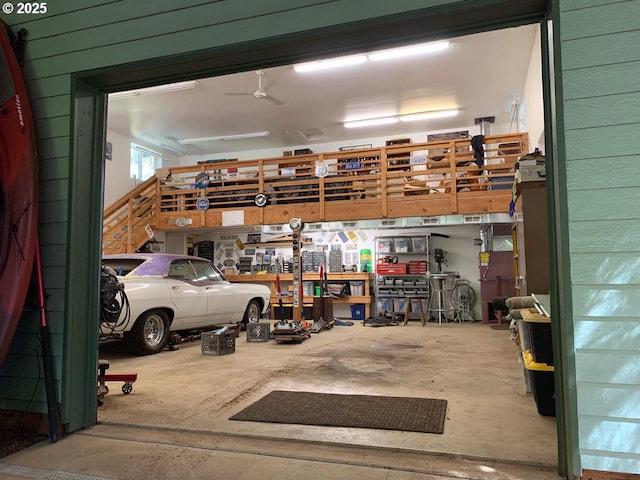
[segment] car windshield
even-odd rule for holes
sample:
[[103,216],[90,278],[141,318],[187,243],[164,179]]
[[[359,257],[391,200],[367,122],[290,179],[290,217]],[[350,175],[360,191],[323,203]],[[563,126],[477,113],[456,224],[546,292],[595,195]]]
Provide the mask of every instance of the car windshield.
[[122,276],[126,275],[132,271],[140,265],[145,261],[144,259],[128,258],[115,258],[111,259],[103,259],[102,262],[103,265],[110,268],[115,271],[117,275]]

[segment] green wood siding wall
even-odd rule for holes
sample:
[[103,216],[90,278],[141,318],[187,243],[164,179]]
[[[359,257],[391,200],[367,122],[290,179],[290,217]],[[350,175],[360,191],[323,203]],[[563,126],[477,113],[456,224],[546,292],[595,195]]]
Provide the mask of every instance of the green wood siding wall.
[[640,444],[636,441],[640,436],[640,288],[640,115],[640,1],[590,0],[562,0],[560,4],[560,22],[566,151],[571,277],[575,334],[579,432],[582,468],[587,469],[633,473],[640,473]]

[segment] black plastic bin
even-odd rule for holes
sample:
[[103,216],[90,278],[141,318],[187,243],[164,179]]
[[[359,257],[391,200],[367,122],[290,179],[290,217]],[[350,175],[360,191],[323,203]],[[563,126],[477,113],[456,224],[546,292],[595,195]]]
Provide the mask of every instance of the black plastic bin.
[[[286,320],[290,320],[293,319],[293,308],[292,304],[284,304],[282,308],[282,313],[279,305],[275,303],[273,310],[274,319],[279,320],[283,318]],[[311,319],[313,314],[313,309],[311,305],[304,305],[301,313],[303,318],[307,319]]]
[[525,350],[522,354],[526,370],[529,370],[533,393],[539,415],[555,417],[556,413],[555,400],[554,371],[554,367],[548,364],[538,363],[534,361],[530,350]]
[[551,319],[530,310],[521,312],[523,320],[526,322],[530,347],[534,362],[538,363],[554,365],[552,342]]

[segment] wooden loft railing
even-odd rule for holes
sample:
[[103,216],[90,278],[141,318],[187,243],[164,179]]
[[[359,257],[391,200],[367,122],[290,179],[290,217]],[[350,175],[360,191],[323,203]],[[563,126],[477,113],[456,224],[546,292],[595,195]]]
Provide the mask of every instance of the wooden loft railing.
[[[378,148],[243,161],[201,162],[197,165],[170,168],[168,177],[153,179],[154,186],[143,184],[105,212],[105,238],[120,238],[119,248],[138,248],[140,241],[148,239],[144,227],[148,222],[160,230],[168,230],[219,227],[228,224],[227,215],[247,225],[282,224],[297,216],[308,222],[503,212],[508,212],[515,164],[518,158],[529,151],[528,135],[524,133],[484,136],[483,153],[473,148],[469,138],[425,143],[396,145]],[[265,194],[269,202],[263,207],[255,206],[254,199],[259,192]],[[125,214],[114,221],[106,214],[116,211]]]
[[147,224],[152,228],[156,228],[157,216],[157,194],[158,182],[156,177],[152,177],[129,192],[104,211],[103,224],[103,254],[133,252],[150,239],[146,231]]

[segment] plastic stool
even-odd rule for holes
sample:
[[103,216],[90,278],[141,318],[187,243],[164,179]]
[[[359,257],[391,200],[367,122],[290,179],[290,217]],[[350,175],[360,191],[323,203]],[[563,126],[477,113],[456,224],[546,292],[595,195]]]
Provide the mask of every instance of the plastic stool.
[[426,322],[425,312],[424,311],[422,301],[423,297],[415,295],[409,295],[405,297],[405,305],[404,320],[403,325],[407,326],[410,312],[411,314],[411,307],[414,301],[418,302],[420,317],[422,326],[425,326]]

